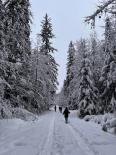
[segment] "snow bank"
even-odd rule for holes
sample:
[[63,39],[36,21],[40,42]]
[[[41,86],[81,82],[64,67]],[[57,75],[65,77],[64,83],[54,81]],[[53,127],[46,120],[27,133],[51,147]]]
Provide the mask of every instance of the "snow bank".
[[38,119],[38,116],[22,108],[14,108],[9,105],[11,104],[8,104],[8,103],[4,101],[5,102],[1,101],[0,104],[0,119],[6,119],[17,118],[27,121],[32,121]]
[[4,119],[0,120],[0,131],[2,134],[2,130],[4,134],[5,133],[7,132],[5,131],[16,130],[22,125],[25,124],[25,121],[24,121],[20,119]]
[[12,118],[12,114],[10,105],[6,102],[0,99],[0,119],[1,119],[5,118],[3,119]]
[[110,120],[110,127],[116,127],[116,118],[114,118]]
[[116,134],[116,118],[115,114],[112,114],[108,113],[104,115],[96,115],[98,116],[94,115],[88,115],[84,117],[85,122],[86,121],[90,121],[101,125],[103,131],[112,133]]
[[76,110],[72,110],[74,111],[70,111],[70,116],[73,117],[78,117],[78,111]]
[[94,117],[91,115],[86,115],[84,118],[85,121],[89,121]]
[[14,110],[13,108],[12,114],[13,118],[19,118],[26,121],[33,121],[37,119],[38,117],[38,116],[24,109],[20,108],[15,108]]
[[116,118],[113,118],[109,120],[102,125],[102,130],[104,131],[108,131],[112,133],[115,133],[116,135]]

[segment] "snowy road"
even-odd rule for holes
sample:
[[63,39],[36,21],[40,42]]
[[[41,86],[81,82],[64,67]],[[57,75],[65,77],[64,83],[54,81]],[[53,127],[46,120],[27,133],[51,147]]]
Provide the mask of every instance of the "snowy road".
[[90,122],[86,122],[82,120],[80,120],[73,114],[71,114],[70,119],[70,123],[65,125],[63,115],[57,112],[58,113],[56,113],[52,111],[47,113],[40,117],[38,121],[32,122],[28,122],[26,123],[20,120],[9,120],[5,122],[0,121],[0,155],[110,155],[116,155],[116,136],[103,132],[98,125],[95,124]]

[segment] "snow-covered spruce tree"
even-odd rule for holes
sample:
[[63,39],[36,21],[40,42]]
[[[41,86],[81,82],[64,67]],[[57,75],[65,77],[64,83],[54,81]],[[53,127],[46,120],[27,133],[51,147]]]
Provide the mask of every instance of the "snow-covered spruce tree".
[[29,6],[30,8],[29,0],[6,0],[4,6],[5,4],[6,14],[6,27],[7,31],[6,34],[8,38],[8,47],[10,51],[9,54],[9,61],[13,62],[22,61],[20,60],[25,60],[26,62],[26,55],[29,55],[30,53],[30,38],[29,40],[30,32],[30,25],[29,27],[30,19],[30,11]]
[[2,89],[1,93],[0,94],[1,94],[3,90],[4,93],[4,91],[1,85],[2,85],[3,80],[4,82],[5,76],[5,71],[6,67],[5,69],[6,63],[5,64],[6,59],[7,55],[6,56],[5,45],[5,30],[4,32],[5,27],[4,23],[5,9],[3,5],[1,0],[0,1],[0,82],[1,80],[0,85],[0,90]]
[[10,87],[9,84],[6,82],[7,70],[8,63],[7,58],[6,43],[5,28],[5,9],[4,5],[3,5],[1,0],[0,1],[0,119],[3,118],[7,118],[9,117],[10,119],[11,114],[10,110],[10,106],[7,101],[7,100],[4,99],[5,89],[7,87],[11,88]]
[[101,95],[101,103],[100,105],[101,109],[101,113],[110,112],[114,112],[116,110],[116,106],[115,102],[116,98],[116,45],[115,34],[116,31],[113,27],[112,23],[109,18],[106,18],[105,31],[105,50],[106,54],[105,63],[101,73],[101,76],[100,81],[102,86],[100,91]]
[[47,55],[52,52],[56,51],[56,49],[52,47],[52,44],[51,39],[53,39],[55,37],[52,31],[53,31],[52,27],[51,18],[49,18],[47,14],[46,14],[44,18],[41,23],[41,27],[42,27],[40,35],[42,40],[42,45],[41,49],[42,47],[42,52],[46,55]]
[[4,5],[3,5],[1,0],[0,1],[0,60],[4,60],[2,59],[6,58],[5,44],[5,22],[4,18],[5,14],[5,10]]
[[49,75],[47,74],[46,74],[48,70],[48,65],[47,67],[46,62],[48,62],[48,58],[44,54],[40,52],[40,49],[38,45],[37,45],[33,51],[31,57],[31,62],[32,66],[30,67],[32,67],[31,71],[32,75],[31,73],[31,79],[34,91],[34,95],[35,97],[33,99],[32,104],[37,107],[38,107],[39,112],[40,112],[47,109],[48,107],[48,90],[47,85],[50,85],[51,84],[49,79]]
[[94,28],[95,24],[95,19],[98,14],[100,19],[102,14],[102,13],[109,14],[110,12],[110,16],[112,20],[114,17],[114,26],[113,23],[109,18],[106,18],[105,33],[105,49],[106,55],[105,64],[102,70],[102,72],[101,76],[100,81],[102,84],[101,91],[100,89],[101,97],[101,106],[100,104],[101,109],[101,113],[110,112],[108,111],[112,112],[115,111],[115,78],[110,78],[112,77],[110,76],[115,77],[115,71],[114,67],[115,65],[115,61],[116,37],[116,1],[114,0],[107,0],[102,3],[93,14],[87,17],[86,17],[85,21],[89,23],[91,21],[92,21],[91,23]]
[[40,49],[40,51],[43,56],[45,61],[44,62],[46,66],[47,70],[44,70],[47,72],[45,73],[48,78],[46,82],[46,88],[47,102],[48,108],[49,106],[53,101],[55,92],[56,92],[58,82],[57,81],[57,66],[58,66],[53,56],[53,54],[56,50],[52,45],[52,44],[51,40],[55,37],[52,31],[53,31],[51,22],[51,18],[49,18],[47,14],[46,14],[41,24],[42,27],[40,35],[42,41]]
[[75,52],[74,43],[73,45],[72,40],[69,45],[68,54],[67,62],[68,60],[67,65],[67,74],[66,79],[64,83],[64,93],[67,99],[67,105],[68,105],[70,109],[74,109],[74,105],[75,107],[73,100],[73,95],[72,97],[73,91],[73,87],[74,89],[73,81],[72,83],[75,74],[74,70],[75,56]]
[[98,40],[97,37],[95,30],[90,36],[89,45],[89,47],[88,47],[90,51],[90,60],[92,64],[92,68],[93,78],[95,86],[99,89],[99,80],[102,68],[104,64],[105,52],[103,49],[104,43],[104,42]]
[[0,103],[1,105],[1,101],[4,95],[4,90],[5,84],[4,86],[5,80],[5,74],[6,66],[5,68],[6,64],[6,58],[5,43],[5,36],[4,27],[5,29],[4,22],[5,10],[1,0],[0,1]]
[[80,81],[79,93],[78,102],[78,109],[80,112],[80,117],[84,117],[86,115],[97,114],[98,112],[98,103],[97,94],[97,90],[94,86],[93,79],[92,81],[93,77],[92,76],[90,60],[88,58],[88,54],[86,46],[86,44],[85,40],[82,40],[81,45],[83,53],[83,56],[82,65],[80,73],[81,78]]
[[11,85],[11,89],[7,88],[6,87],[5,98],[9,99],[12,105],[16,107],[18,106],[22,106],[27,109],[31,109],[30,100],[30,96],[29,91],[30,93],[29,72],[29,56],[31,52],[30,43],[30,8],[29,0],[6,0],[4,4],[5,5],[6,13],[6,34],[7,38],[6,43],[8,55],[9,65],[7,70],[8,70],[7,82]]
[[97,44],[97,40],[96,33],[94,32],[89,36],[91,37],[90,40],[91,38],[90,42],[91,46],[90,49],[91,55],[92,59],[91,57],[92,65],[93,72],[97,72],[95,71],[96,63],[96,58],[98,50]]
[[64,86],[61,90],[61,91],[58,95],[59,98],[58,103],[59,106],[64,107],[68,106],[67,103],[67,99],[65,95],[64,94]]
[[68,54],[68,55],[67,62],[68,60],[67,65],[67,76],[66,80],[67,84],[67,88],[70,84],[71,79],[72,80],[74,75],[73,72],[72,67],[74,63],[75,57],[75,49],[73,44],[72,41],[71,41],[69,45]]
[[80,74],[81,64],[83,56],[83,50],[81,46],[82,46],[81,43],[82,42],[80,39],[78,42],[77,40],[75,44],[74,42],[75,52],[75,58],[74,63],[72,68],[73,70],[74,76],[72,80],[71,79],[72,93],[71,91],[72,95],[71,96],[74,109],[77,109],[78,101],[79,90],[80,78]]

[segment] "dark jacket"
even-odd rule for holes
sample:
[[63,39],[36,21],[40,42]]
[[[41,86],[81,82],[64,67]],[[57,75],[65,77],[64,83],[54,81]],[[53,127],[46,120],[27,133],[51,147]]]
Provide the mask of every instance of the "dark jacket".
[[65,108],[64,112],[63,113],[64,117],[68,117],[69,113],[70,113],[68,109],[69,108]]

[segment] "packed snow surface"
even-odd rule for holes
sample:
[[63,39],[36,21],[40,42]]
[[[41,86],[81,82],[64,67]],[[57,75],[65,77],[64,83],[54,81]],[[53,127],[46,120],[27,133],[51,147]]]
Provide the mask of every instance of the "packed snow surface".
[[0,155],[110,155],[116,155],[116,136],[101,130],[101,127],[93,122],[87,122],[83,120],[78,119],[76,115],[76,112],[71,112],[68,124],[65,124],[63,116],[61,113],[57,112],[56,113],[52,110],[40,116],[38,120],[25,122],[19,119],[5,120],[1,120],[0,123]]

